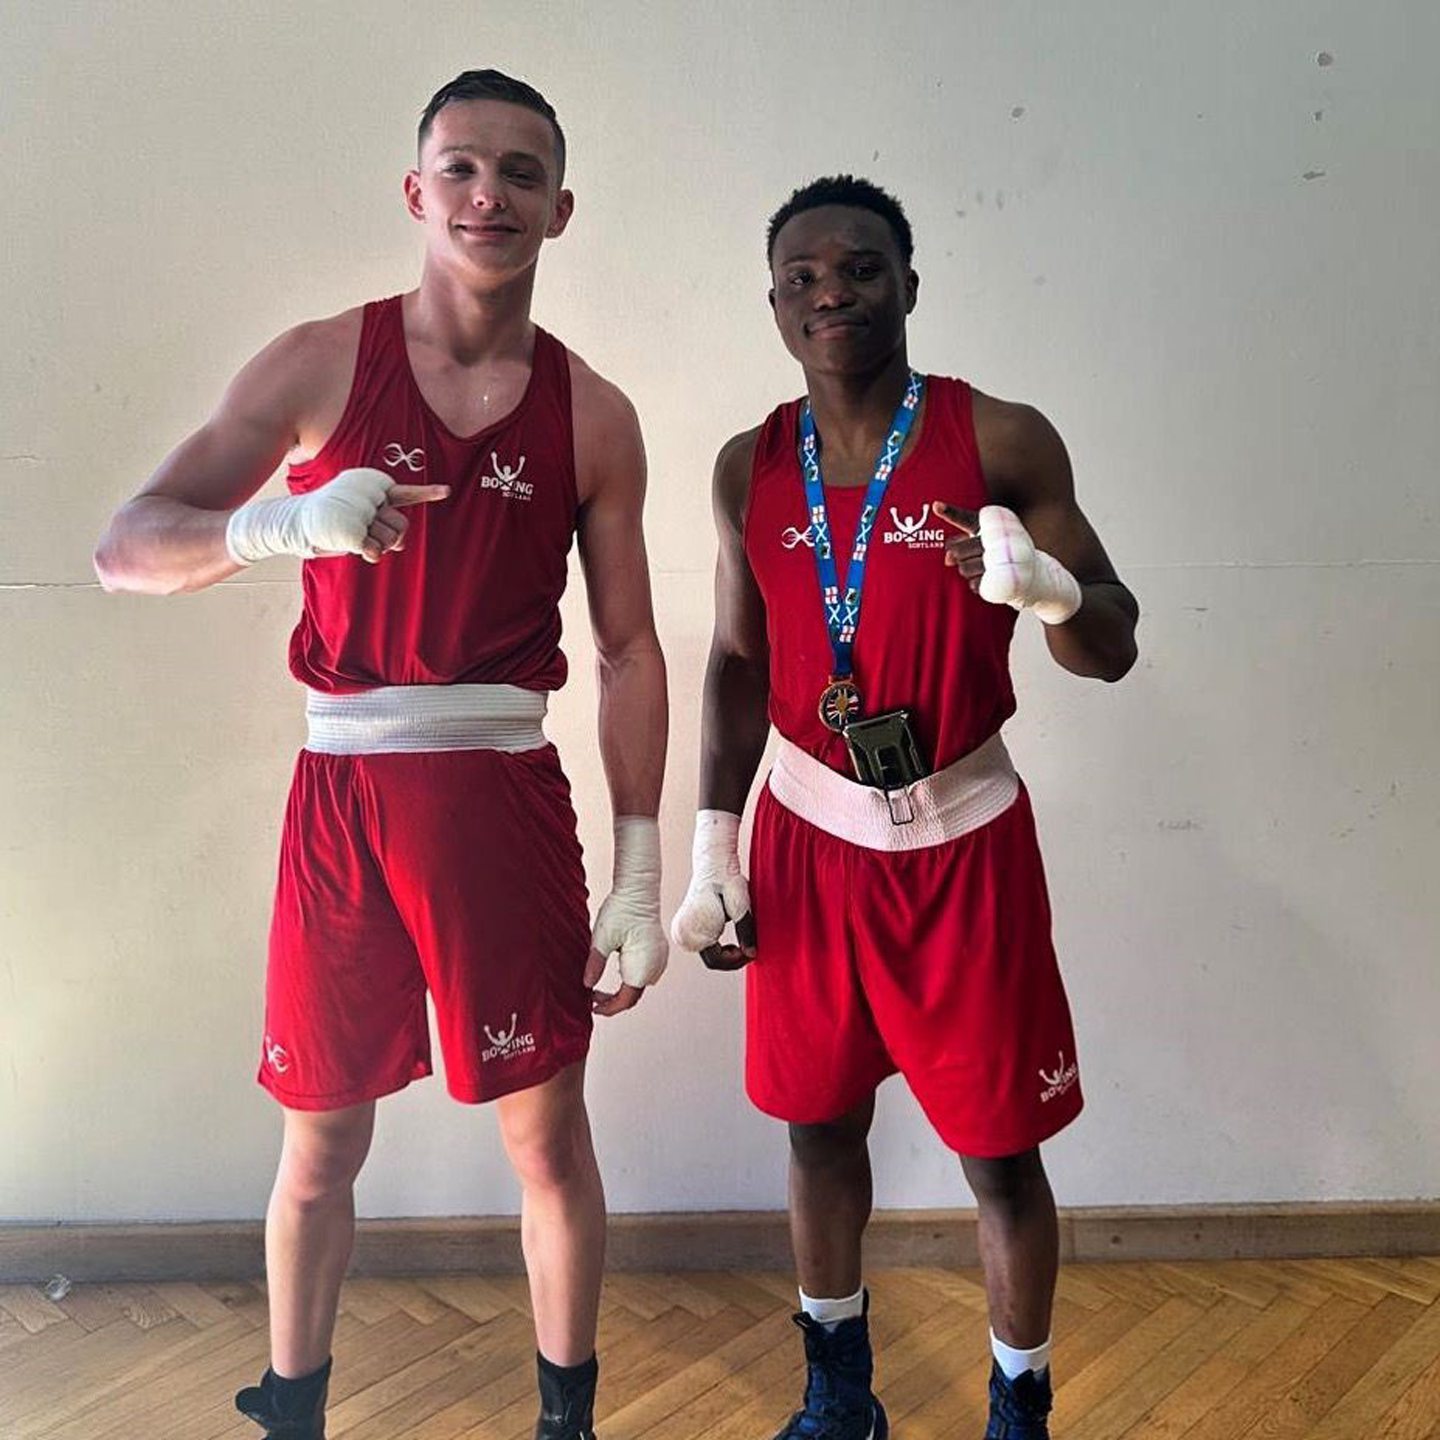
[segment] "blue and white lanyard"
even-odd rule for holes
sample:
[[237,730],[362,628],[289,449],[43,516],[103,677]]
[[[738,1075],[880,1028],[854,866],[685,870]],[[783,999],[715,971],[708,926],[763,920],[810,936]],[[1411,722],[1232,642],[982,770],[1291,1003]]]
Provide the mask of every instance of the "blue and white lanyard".
[[833,551],[828,512],[820,466],[818,438],[808,397],[803,403],[800,416],[801,456],[810,522],[814,529],[814,552],[834,665],[833,679],[843,679],[852,676],[854,644],[859,621],[869,540],[891,476],[903,448],[924,393],[924,377],[911,369],[905,393],[895,413],[867,489],[842,593]]

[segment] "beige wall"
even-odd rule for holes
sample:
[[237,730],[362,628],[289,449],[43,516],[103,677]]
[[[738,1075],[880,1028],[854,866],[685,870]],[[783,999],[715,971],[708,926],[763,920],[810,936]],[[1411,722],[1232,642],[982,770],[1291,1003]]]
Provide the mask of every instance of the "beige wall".
[[[1431,0],[1042,3],[446,5],[83,3],[4,6],[1,28],[0,385],[0,624],[7,655],[0,705],[0,1219],[243,1216],[261,1211],[277,1146],[274,1108],[253,1084],[268,892],[300,701],[282,663],[297,596],[279,564],[197,597],[158,602],[101,595],[87,557],[106,514],[210,405],[240,362],[286,324],[412,284],[418,252],[398,194],[418,108],[458,68],[491,62],[529,76],[553,97],[570,132],[577,220],[543,262],[537,317],[630,391],[645,421],[654,471],[648,530],[676,704],[665,823],[668,907],[684,889],[711,559],[706,478],[716,445],[799,388],[764,307],[763,220],[796,182],[840,168],[869,173],[905,198],[919,237],[915,360],[1044,407],[1071,443],[1084,502],[1145,607],[1143,666],[1120,688],[1083,684],[1054,669],[1030,623],[1016,646],[1023,705],[1011,741],[1036,794],[1091,1103],[1086,1117],[1049,1150],[1058,1191],[1071,1203],[1420,1196],[1440,1192],[1435,1085],[1440,568],[1437,463],[1440,19]],[[612,1202],[626,1210],[783,1204],[783,1134],[741,1099],[739,985],[683,962],[635,1015],[603,1026],[593,1066],[594,1111]],[[368,1214],[497,1213],[515,1205],[490,1116],[451,1105],[435,1080],[388,1103],[361,1200]],[[575,780],[595,889],[608,869],[608,811],[594,759],[591,658],[578,582],[566,604],[575,683],[556,701],[552,726]],[[876,1136],[881,1204],[942,1205],[963,1197],[953,1163],[893,1085]]]

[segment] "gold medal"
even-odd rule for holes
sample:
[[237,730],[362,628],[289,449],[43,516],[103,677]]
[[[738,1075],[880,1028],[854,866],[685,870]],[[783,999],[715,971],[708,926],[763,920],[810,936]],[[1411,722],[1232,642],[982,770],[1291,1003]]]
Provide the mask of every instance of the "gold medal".
[[836,733],[843,734],[849,724],[860,716],[860,699],[857,686],[852,678],[832,676],[819,701],[819,716],[826,727]]

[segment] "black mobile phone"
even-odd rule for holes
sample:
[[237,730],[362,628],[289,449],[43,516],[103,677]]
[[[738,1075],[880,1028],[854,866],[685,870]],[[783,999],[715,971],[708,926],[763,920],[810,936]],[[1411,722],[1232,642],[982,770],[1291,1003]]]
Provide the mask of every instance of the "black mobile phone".
[[889,791],[901,789],[932,773],[912,729],[908,710],[900,709],[865,719],[853,721],[844,732],[853,768],[860,783]]

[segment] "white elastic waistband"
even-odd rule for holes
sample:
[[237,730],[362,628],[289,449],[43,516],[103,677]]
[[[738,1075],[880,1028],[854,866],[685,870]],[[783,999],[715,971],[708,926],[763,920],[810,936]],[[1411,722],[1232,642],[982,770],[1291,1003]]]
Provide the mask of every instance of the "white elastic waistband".
[[812,825],[843,840],[872,850],[899,851],[918,849],[942,843],[984,826],[1010,807],[1019,794],[1019,780],[1003,741],[998,733],[975,750],[943,770],[917,782],[894,795],[895,809],[914,816],[908,823],[895,823],[891,797],[877,788],[861,785],[827,766],[783,737],[767,783],[777,802]]
[[506,684],[383,686],[353,694],[332,694],[307,690],[308,751],[326,754],[356,754],[489,749],[515,753],[540,748],[547,743],[543,730],[548,695]]

